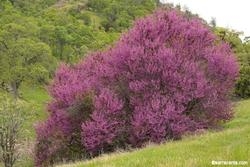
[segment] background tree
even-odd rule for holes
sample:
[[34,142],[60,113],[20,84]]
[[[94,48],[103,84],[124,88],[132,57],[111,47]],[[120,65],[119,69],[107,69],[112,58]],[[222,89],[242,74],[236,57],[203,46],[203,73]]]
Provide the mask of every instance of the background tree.
[[239,57],[239,60],[241,64],[240,69],[240,76],[236,84],[236,89],[235,91],[238,96],[245,98],[249,98],[250,96],[250,44],[247,40],[243,45],[244,49],[239,53],[237,53]]
[[210,23],[209,23],[213,28],[216,27],[217,24],[216,19],[217,18],[212,17]]
[[0,100],[0,152],[1,156],[0,158],[3,163],[5,167],[13,167],[19,157],[17,149],[18,139],[19,141],[21,127],[23,120],[21,114],[22,116],[22,110],[21,108],[15,100],[12,100],[6,96],[2,96]]
[[10,90],[13,94],[16,99],[18,96],[18,91],[21,84],[25,81],[31,81],[38,82],[42,83],[47,82],[49,76],[52,72],[55,67],[55,62],[51,54],[49,46],[44,43],[36,41],[36,39],[29,38],[30,32],[22,26],[12,23],[5,25],[0,31],[0,42],[1,40],[0,49],[0,55],[1,53],[0,62],[0,78],[1,82],[9,86]]

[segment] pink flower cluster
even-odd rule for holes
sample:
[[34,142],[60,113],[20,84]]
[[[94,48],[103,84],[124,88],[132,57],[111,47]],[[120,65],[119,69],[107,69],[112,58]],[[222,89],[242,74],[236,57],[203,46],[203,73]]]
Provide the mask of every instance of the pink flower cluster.
[[229,120],[232,116],[230,98],[230,94],[238,74],[238,65],[228,45],[219,41],[206,25],[197,18],[189,18],[182,14],[175,11],[160,11],[143,19],[136,21],[133,28],[123,35],[113,48],[103,52],[99,52],[91,55],[78,64],[71,67],[63,65],[58,70],[49,90],[53,99],[49,106],[50,115],[47,121],[37,127],[36,165],[41,166],[46,162],[55,161],[51,157],[57,156],[63,149],[65,153],[72,147],[82,148],[79,154],[97,155],[103,152],[109,152],[117,148],[140,147],[146,142],[154,142],[159,143],[171,139],[178,139],[186,132],[218,126],[221,122]]

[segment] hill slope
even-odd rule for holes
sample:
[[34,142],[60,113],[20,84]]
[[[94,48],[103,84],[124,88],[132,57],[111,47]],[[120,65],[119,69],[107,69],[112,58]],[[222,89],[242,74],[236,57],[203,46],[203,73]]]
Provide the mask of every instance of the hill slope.
[[232,121],[227,123],[222,131],[212,132],[207,132],[200,135],[183,137],[185,138],[183,140],[170,142],[157,146],[152,145],[142,149],[124,153],[116,153],[99,157],[88,161],[80,162],[73,164],[59,166],[62,167],[87,167],[85,166],[94,167],[98,166],[105,167],[129,167],[133,166],[140,167],[151,167],[155,166],[160,167],[180,167],[184,166],[188,167],[201,166],[213,166],[211,161],[248,161],[248,166],[250,163],[250,124],[249,126],[250,118],[250,99],[237,102],[235,109],[235,117]]

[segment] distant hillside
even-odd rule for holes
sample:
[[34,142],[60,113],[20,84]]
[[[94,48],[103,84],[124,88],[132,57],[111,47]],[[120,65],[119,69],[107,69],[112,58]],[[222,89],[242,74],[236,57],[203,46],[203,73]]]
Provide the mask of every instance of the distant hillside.
[[14,23],[23,27],[25,31],[31,31],[27,37],[46,43],[50,48],[54,57],[56,57],[58,61],[74,62],[91,51],[103,48],[112,43],[118,38],[120,33],[128,28],[137,17],[143,16],[151,12],[155,9],[157,1],[153,0],[103,0],[93,0],[89,1],[85,0],[45,0],[47,1],[39,0],[6,0],[0,2],[0,8],[2,12],[0,14],[1,19],[0,22],[0,34],[6,24]]

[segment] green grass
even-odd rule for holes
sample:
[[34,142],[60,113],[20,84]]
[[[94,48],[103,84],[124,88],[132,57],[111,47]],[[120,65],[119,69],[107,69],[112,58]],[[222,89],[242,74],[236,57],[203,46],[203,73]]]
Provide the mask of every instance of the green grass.
[[47,92],[44,87],[40,86],[41,87],[35,86],[28,86],[26,85],[22,87],[20,91],[21,96],[21,100],[23,100],[27,105],[27,110],[26,108],[24,112],[25,116],[25,120],[23,125],[23,129],[22,136],[27,139],[34,139],[35,135],[34,125],[39,121],[40,121],[44,120],[47,116],[46,109],[46,104],[50,98]]
[[94,159],[73,164],[59,166],[62,167],[134,167],[201,167],[213,166],[211,161],[216,160],[233,161],[248,161],[248,165],[250,165],[250,99],[248,100],[243,100],[237,103],[235,107],[235,118],[231,121],[224,125],[224,129],[220,131],[214,131],[206,132],[202,134],[193,136],[185,136],[182,140],[169,142],[159,145],[150,145],[144,149],[140,149],[129,152],[119,152],[111,154],[107,154]]
[[32,167],[34,166],[33,155],[34,147],[35,135],[36,137],[34,126],[37,122],[41,121],[47,118],[46,105],[50,98],[47,92],[43,86],[31,85],[25,85],[21,87],[20,91],[21,99],[19,99],[27,105],[24,106],[26,106],[23,112],[25,120],[24,120],[21,132],[20,134],[21,140],[18,141],[21,142],[21,143],[19,152],[20,156],[15,166],[20,167]]

